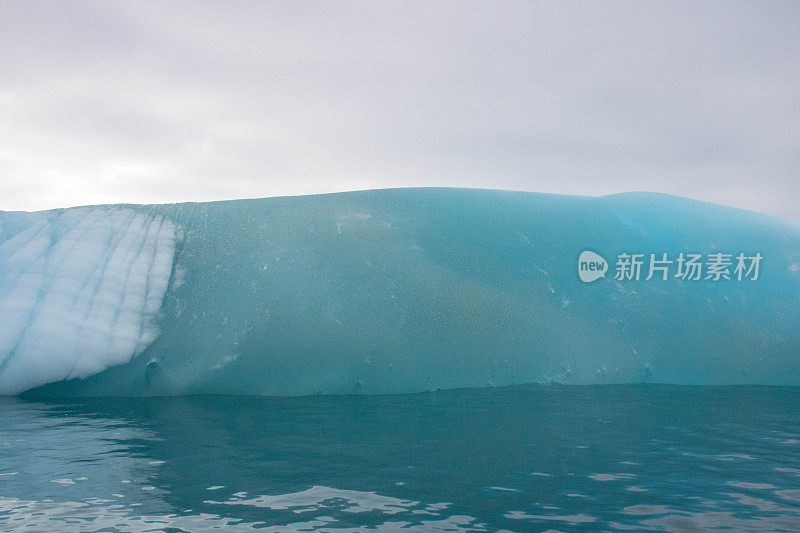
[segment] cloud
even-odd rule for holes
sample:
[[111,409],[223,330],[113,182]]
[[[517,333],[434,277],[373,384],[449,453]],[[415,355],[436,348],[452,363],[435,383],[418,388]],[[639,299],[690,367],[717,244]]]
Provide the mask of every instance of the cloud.
[[391,186],[469,186],[597,195],[630,190],[650,190],[728,204],[800,220],[800,35],[800,6],[795,3],[625,3],[362,2],[330,3],[34,2],[3,2],[0,12],[0,209],[33,209],[107,202],[166,202],[296,194]]

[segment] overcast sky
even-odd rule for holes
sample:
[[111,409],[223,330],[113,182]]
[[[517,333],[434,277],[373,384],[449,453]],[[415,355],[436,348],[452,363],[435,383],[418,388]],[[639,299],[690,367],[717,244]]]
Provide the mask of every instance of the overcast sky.
[[800,2],[521,3],[503,2],[141,2],[42,2],[0,1],[0,210],[27,210],[110,202],[154,203],[272,196],[398,186],[462,186],[595,195],[634,190],[658,191],[726,204],[800,220]]

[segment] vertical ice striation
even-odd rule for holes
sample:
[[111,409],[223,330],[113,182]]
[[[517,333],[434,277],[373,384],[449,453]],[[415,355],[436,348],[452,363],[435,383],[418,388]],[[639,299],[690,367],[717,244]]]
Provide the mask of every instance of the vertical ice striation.
[[176,235],[175,225],[163,216],[152,216],[132,208],[117,206],[102,206],[32,213],[3,213],[0,224],[0,394],[14,394],[36,386],[71,378],[82,378],[128,361],[143,350],[157,335],[157,316],[171,275]]

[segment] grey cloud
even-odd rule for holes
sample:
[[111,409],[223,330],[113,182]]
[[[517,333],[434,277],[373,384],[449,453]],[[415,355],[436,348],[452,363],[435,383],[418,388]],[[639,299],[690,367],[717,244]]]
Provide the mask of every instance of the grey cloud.
[[592,195],[634,190],[651,190],[733,205],[800,220],[800,5],[787,2],[630,3],[394,2],[236,2],[4,2],[0,12],[0,209],[31,209],[100,202],[157,202],[312,193],[360,188],[429,185],[487,187]]

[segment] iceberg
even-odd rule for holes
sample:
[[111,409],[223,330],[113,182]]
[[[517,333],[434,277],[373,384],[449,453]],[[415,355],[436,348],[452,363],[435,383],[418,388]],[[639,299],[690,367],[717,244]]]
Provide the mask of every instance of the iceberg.
[[[211,394],[293,395],[406,393],[448,388],[498,386],[536,382],[576,384],[640,383],[800,385],[800,224],[747,211],[656,193],[627,193],[598,198],[494,190],[425,188],[376,190],[308,196],[161,205],[106,205],[37,212],[0,212],[0,394],[83,396]],[[701,261],[697,273],[687,270],[692,257]]]

